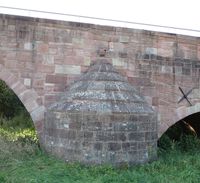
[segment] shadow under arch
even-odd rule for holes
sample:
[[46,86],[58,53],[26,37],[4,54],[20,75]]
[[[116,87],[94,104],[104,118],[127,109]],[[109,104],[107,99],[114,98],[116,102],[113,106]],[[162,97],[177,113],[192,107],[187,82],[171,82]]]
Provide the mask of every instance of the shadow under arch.
[[38,96],[37,92],[33,89],[29,89],[23,84],[18,76],[14,74],[8,69],[4,67],[4,66],[0,64],[0,79],[5,82],[8,87],[13,91],[20,100],[30,115],[34,124],[38,137],[41,143],[43,134],[43,129],[44,115],[46,108],[42,105],[41,105],[37,102],[38,98]]
[[173,117],[171,121],[169,122],[171,123],[161,123],[159,133],[159,138],[172,126],[178,122],[188,117],[200,112],[200,103],[196,103],[195,105],[191,106],[182,106],[176,109],[172,115]]

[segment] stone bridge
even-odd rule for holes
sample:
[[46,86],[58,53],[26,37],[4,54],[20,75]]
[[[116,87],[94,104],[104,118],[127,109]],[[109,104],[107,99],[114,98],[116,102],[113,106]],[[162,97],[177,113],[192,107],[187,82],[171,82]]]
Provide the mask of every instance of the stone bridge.
[[[91,64],[93,60],[104,57],[109,60],[118,71],[128,79],[129,83],[139,91],[158,114],[158,131],[160,136],[171,126],[181,119],[200,111],[200,38],[180,35],[124,28],[79,23],[49,20],[33,18],[13,16],[1,14],[0,17],[0,79],[6,82],[8,86],[12,89],[23,103],[33,119],[37,131],[40,138],[43,134],[44,116],[46,109],[50,104],[54,103],[65,90],[70,83],[79,78],[81,73],[85,72]],[[192,91],[188,96],[192,106],[185,100],[178,102],[183,96],[179,88],[180,86],[185,93],[192,89]]]

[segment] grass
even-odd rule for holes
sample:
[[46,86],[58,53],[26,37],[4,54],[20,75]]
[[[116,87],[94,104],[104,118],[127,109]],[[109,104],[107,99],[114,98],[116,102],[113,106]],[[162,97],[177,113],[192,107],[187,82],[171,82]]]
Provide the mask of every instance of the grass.
[[[114,168],[110,166],[98,166],[88,167],[78,164],[69,164],[50,156],[46,155],[39,147],[34,131],[32,127],[27,128],[25,125],[15,129],[10,127],[11,121],[7,123],[1,119],[1,124],[5,124],[0,127],[0,182],[3,183],[130,183],[187,183],[200,183],[200,151],[198,148],[192,149],[194,147],[189,143],[195,140],[191,138],[183,139],[182,142],[186,142],[183,148],[183,143],[174,143],[170,142],[167,146],[171,146],[166,149],[164,148],[160,151],[158,160],[148,164],[127,168],[128,167],[118,168]],[[199,142],[196,138],[195,142],[198,147]],[[185,148],[189,148],[186,150],[182,150]],[[11,119],[16,122],[17,120]]]
[[135,183],[178,183],[182,182],[186,183],[188,182],[199,183],[200,177],[199,170],[200,172],[200,162],[199,153],[192,154],[188,153],[183,154],[179,152],[169,154],[161,158],[157,161],[150,164],[143,165],[131,168],[117,169],[110,166],[87,167],[76,164],[67,164],[52,157],[48,156],[41,152],[28,154],[31,156],[24,155],[28,152],[26,151],[22,153],[21,157],[13,157],[12,161],[5,162],[1,165],[0,178],[0,182],[27,183],[41,183],[45,182],[48,183],[63,183],[67,182],[72,183],[76,183],[80,182],[85,183],[93,182],[100,183],[111,183],[109,182],[118,183],[124,183],[128,182]]

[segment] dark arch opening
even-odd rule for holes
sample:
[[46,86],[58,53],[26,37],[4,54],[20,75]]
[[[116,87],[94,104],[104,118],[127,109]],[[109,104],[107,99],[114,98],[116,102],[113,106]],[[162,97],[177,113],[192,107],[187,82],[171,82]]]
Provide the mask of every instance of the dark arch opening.
[[30,115],[23,104],[18,97],[14,92],[12,89],[10,89],[4,81],[0,80],[0,137],[2,137],[12,141],[22,140],[23,141],[32,141],[33,143],[38,142],[38,140],[34,124]]
[[12,118],[17,115],[21,112],[28,115],[28,113],[23,104],[12,90],[8,87],[4,81],[0,80],[0,113],[1,117]]
[[191,147],[199,148],[200,150],[200,112],[193,114],[182,119],[173,125],[162,135],[158,141],[158,147],[160,147],[162,149],[170,149],[173,143],[174,146],[175,145],[182,147],[180,148],[185,148],[185,149],[182,150],[190,150],[186,148],[190,148]]

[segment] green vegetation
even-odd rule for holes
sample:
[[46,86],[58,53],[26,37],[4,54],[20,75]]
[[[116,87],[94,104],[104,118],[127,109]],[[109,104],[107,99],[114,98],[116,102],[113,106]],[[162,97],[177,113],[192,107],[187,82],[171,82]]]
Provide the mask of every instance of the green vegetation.
[[25,113],[26,113],[26,111],[22,103],[21,102],[12,90],[9,88],[7,86],[1,79],[0,81],[0,116],[7,117],[7,118],[11,118],[17,115],[22,112]]
[[[88,167],[78,164],[69,164],[47,155],[40,149],[35,135],[34,128],[30,125],[26,126],[24,125],[29,123],[20,116],[7,121],[3,118],[0,119],[2,125],[0,129],[0,182],[5,183],[72,183],[76,182],[77,183],[112,183],[127,183],[178,183],[182,182],[187,183],[200,183],[200,141],[196,137],[190,136],[183,137],[179,142],[172,142],[167,136],[163,136],[159,143],[160,143],[159,157],[157,161],[148,164],[135,166],[136,167],[129,167],[114,168],[110,166],[98,166]],[[17,126],[15,131],[11,124],[18,124],[18,119],[21,119],[21,127]]]

